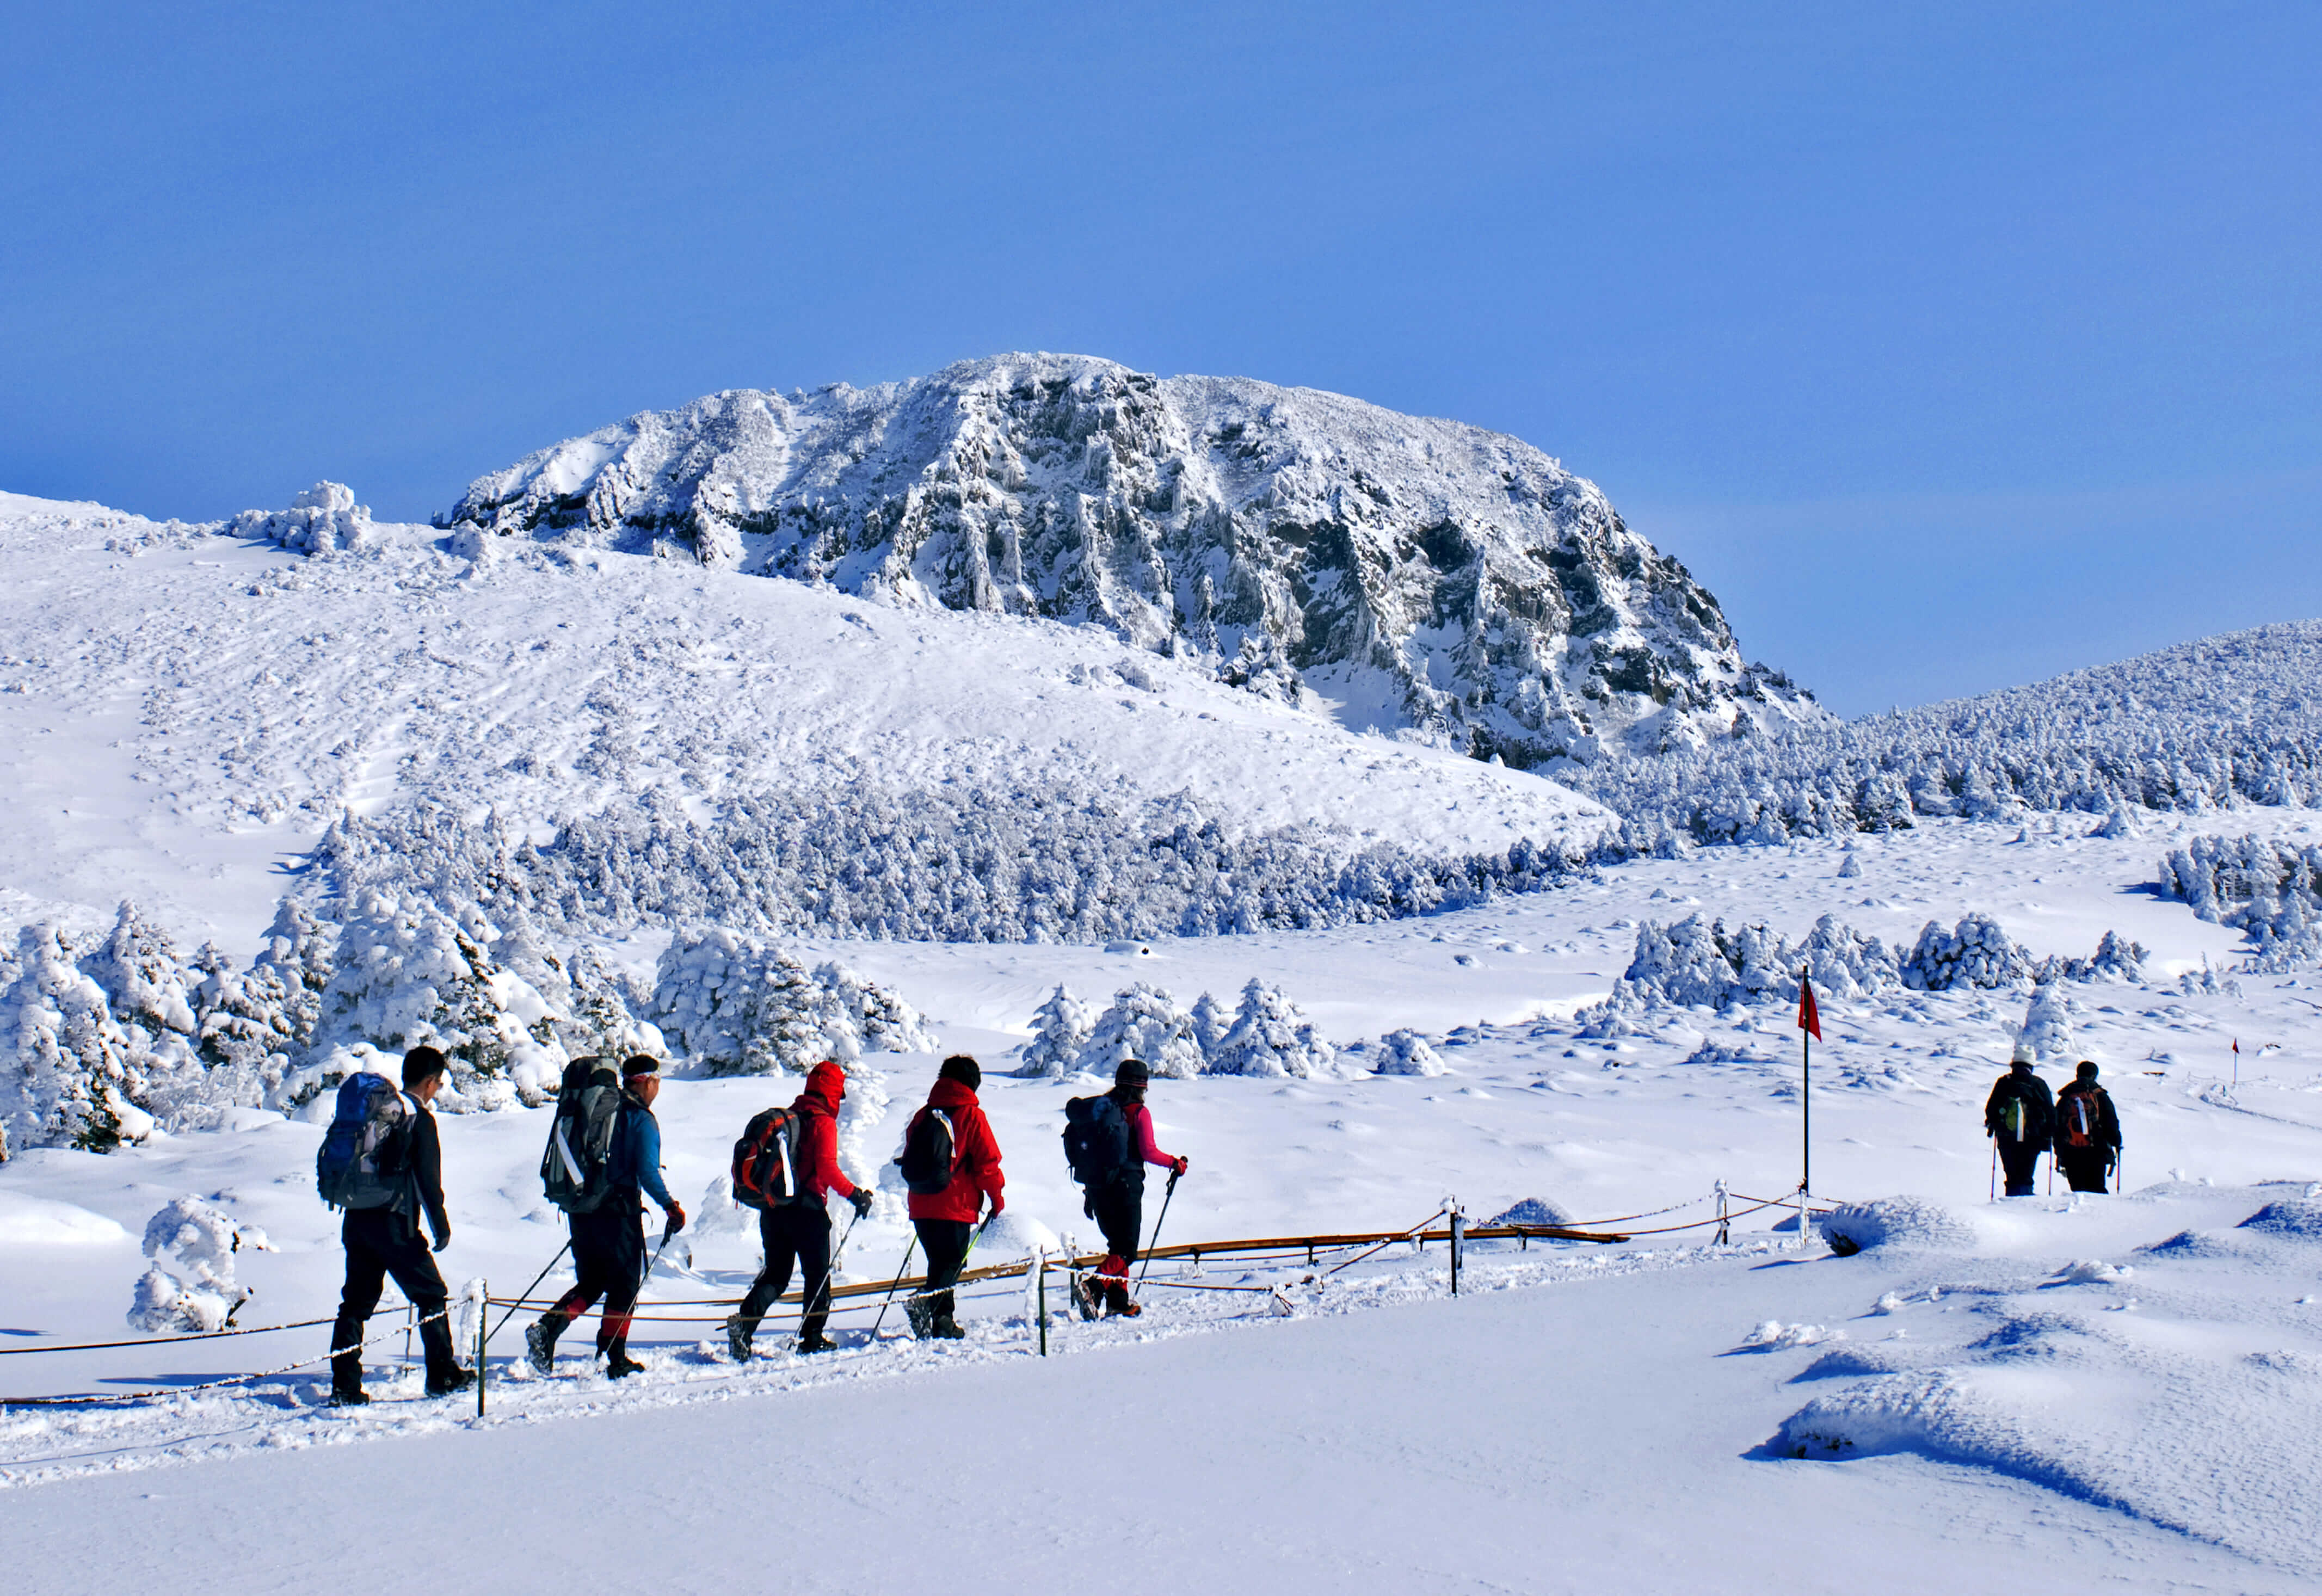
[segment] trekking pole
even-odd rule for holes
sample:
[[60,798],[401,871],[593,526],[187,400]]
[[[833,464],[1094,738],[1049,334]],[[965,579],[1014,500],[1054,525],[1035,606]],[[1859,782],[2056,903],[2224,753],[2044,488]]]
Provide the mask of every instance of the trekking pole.
[[1037,1314],[1039,1341],[1039,1355],[1045,1358],[1048,1354],[1048,1318],[1046,1304],[1046,1275],[1047,1272],[1047,1259],[1044,1245],[1038,1250],[1036,1266],[1038,1273],[1037,1298]]
[[[571,1243],[569,1239],[550,1263],[517,1297],[498,1323],[493,1327],[490,1335],[496,1335],[507,1322],[530,1297],[533,1291],[571,1249]],[[480,1344],[480,1347],[488,1344],[489,1335]]]
[[915,1230],[908,1244],[905,1256],[898,1273],[882,1300],[880,1313],[874,1320],[871,1339],[874,1344],[884,1317],[895,1291],[907,1273],[910,1263],[917,1245],[918,1238]]
[[480,1419],[485,1416],[485,1391],[487,1380],[487,1340],[485,1327],[488,1321],[489,1283],[483,1283],[478,1305],[476,1359],[477,1413]]
[[1998,1163],[1997,1136],[1992,1137],[1992,1154],[1989,1200],[1996,1203],[1997,1192],[1997,1172]]
[[1164,1204],[1146,1249],[1142,1267],[1138,1275],[1138,1283],[1140,1289],[1152,1263],[1152,1250],[1157,1242],[1175,1186],[1180,1177],[1180,1172],[1174,1169],[1166,1188]]

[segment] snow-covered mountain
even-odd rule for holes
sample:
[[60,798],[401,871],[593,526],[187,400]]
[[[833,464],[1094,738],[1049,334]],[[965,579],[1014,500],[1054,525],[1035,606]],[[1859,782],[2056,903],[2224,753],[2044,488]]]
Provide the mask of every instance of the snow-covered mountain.
[[1780,673],[1745,661],[1714,599],[1675,561],[1628,529],[1598,488],[1522,441],[1456,422],[1406,416],[1338,395],[1234,378],[1156,378],[1089,356],[1011,353],[868,389],[731,390],[606,426],[479,479],[438,524],[562,545],[675,553],[715,568],[795,578],[886,602],[1102,623],[1137,649],[1198,657],[1228,682],[1331,712],[1354,729],[1416,730],[1440,744],[1521,768],[1623,750],[1656,752],[1734,733],[1832,717]]

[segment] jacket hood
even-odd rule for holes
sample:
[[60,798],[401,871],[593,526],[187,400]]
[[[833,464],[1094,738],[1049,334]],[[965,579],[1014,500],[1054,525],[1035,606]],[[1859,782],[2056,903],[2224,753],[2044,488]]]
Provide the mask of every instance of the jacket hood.
[[979,1100],[976,1091],[955,1079],[941,1078],[935,1082],[928,1099],[928,1106],[946,1109],[953,1109],[978,1106]]
[[836,1116],[845,1091],[845,1076],[843,1069],[835,1062],[826,1061],[818,1064],[809,1072],[806,1087],[794,1107],[800,1109],[818,1110]]

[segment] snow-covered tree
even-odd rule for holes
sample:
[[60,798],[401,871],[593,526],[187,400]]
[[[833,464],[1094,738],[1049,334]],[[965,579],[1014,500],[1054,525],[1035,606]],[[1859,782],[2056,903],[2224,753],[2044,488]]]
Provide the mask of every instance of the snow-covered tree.
[[125,1141],[141,1141],[153,1130],[153,1118],[136,1100],[144,1094],[153,1062],[114,1019],[102,988],[75,964],[71,950],[52,925],[43,923],[19,931],[15,979],[0,1000],[0,1117],[14,1147],[67,1145],[94,1152],[108,1152]]
[[1214,1061],[1220,1045],[1233,1024],[1232,1015],[1206,990],[1195,1002],[1191,1012],[1194,1039],[1205,1060]]
[[1990,916],[1978,912],[1966,915],[1948,932],[1936,921],[1928,922],[1911,954],[1903,962],[1900,972],[1904,984],[1915,990],[1940,991],[1960,987],[1994,989],[2018,985],[2030,977],[2034,963],[2027,951],[2015,942]]
[[120,903],[114,930],[81,966],[106,993],[114,1017],[123,1025],[141,1024],[155,1037],[171,1032],[190,1037],[197,1030],[196,1016],[188,999],[188,988],[196,983],[178,957],[168,931],[144,917],[130,900]]
[[241,1251],[276,1251],[261,1229],[239,1224],[218,1206],[195,1197],[175,1199],[150,1218],[142,1241],[142,1253],[152,1263],[136,1283],[127,1322],[132,1329],[149,1334],[215,1331],[227,1327],[235,1312],[256,1293],[237,1281],[236,1256]]
[[1376,1070],[1378,1074],[1431,1077],[1447,1074],[1449,1066],[1419,1032],[1404,1027],[1387,1034],[1379,1040]]
[[727,930],[716,928],[680,934],[664,952],[657,970],[653,1002],[654,1020],[671,1044],[698,1062],[713,1076],[800,1072],[823,1058],[854,1051],[858,1041],[850,1028],[833,1037],[824,990],[798,959],[785,949],[756,944]]
[[906,1053],[936,1051],[940,1043],[922,1015],[909,1003],[839,962],[828,962],[816,968],[813,977],[824,990],[823,1008],[827,1030],[834,1033],[843,1026],[859,1038],[863,1052]]
[[1330,1075],[1336,1053],[1279,987],[1254,977],[1245,985],[1234,1023],[1210,1058],[1211,1073],[1307,1078]]
[[1032,1016],[1034,1037],[1021,1047],[1015,1074],[1024,1077],[1061,1077],[1073,1072],[1094,1028],[1094,1012],[1066,987],[1060,983]]
[[1191,1016],[1167,991],[1139,981],[1117,993],[1111,1006],[1098,1017],[1078,1059],[1079,1067],[1110,1078],[1117,1063],[1132,1057],[1144,1062],[1154,1077],[1191,1078],[1200,1073],[1204,1061],[1193,1035]]
[[2017,1047],[2030,1050],[2036,1062],[2074,1062],[2078,1058],[2071,1000],[2056,981],[2044,981],[2034,986],[2024,1021],[2017,1035]]

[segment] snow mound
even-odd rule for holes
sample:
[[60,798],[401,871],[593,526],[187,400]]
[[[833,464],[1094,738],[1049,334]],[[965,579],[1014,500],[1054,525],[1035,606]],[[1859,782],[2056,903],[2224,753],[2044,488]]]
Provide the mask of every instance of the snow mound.
[[1775,1351],[1845,1339],[1844,1330],[1807,1323],[1787,1324],[1769,1318],[1760,1323],[1739,1344],[1737,1350]]
[[1026,1257],[1043,1247],[1053,1255],[1062,1251],[1059,1235],[1040,1221],[1013,1208],[1003,1210],[983,1227],[969,1266],[974,1267]]
[[1375,1072],[1379,1074],[1433,1077],[1447,1074],[1449,1066],[1421,1034],[1407,1027],[1386,1034],[1378,1042],[1378,1061]]
[[1867,1202],[1845,1205],[1816,1221],[1825,1238],[1843,1238],[1860,1249],[1886,1246],[1955,1251],[1970,1249],[1978,1243],[1977,1230],[1952,1210],[1922,1197],[1901,1195]]
[[2101,1260],[2090,1259],[2078,1261],[2060,1270],[2054,1279],[2055,1284],[2117,1283],[2130,1279],[2135,1272],[2133,1267],[2125,1265],[2116,1266]]
[[2304,1241],[2322,1240],[2322,1199],[2302,1198],[2283,1199],[2270,1203],[2240,1223],[2239,1227]]
[[1574,1223],[1574,1216],[1561,1205],[1547,1199],[1533,1197],[1522,1199],[1487,1220],[1489,1226],[1568,1226]]
[[229,535],[272,543],[292,552],[313,555],[376,552],[385,541],[372,522],[369,507],[356,504],[352,490],[344,485],[325,481],[296,496],[288,509],[278,511],[247,510],[233,518],[226,526]]
[[14,1192],[0,1192],[0,1248],[60,1246],[112,1245],[128,1242],[130,1234],[114,1220],[69,1202],[34,1198]]

